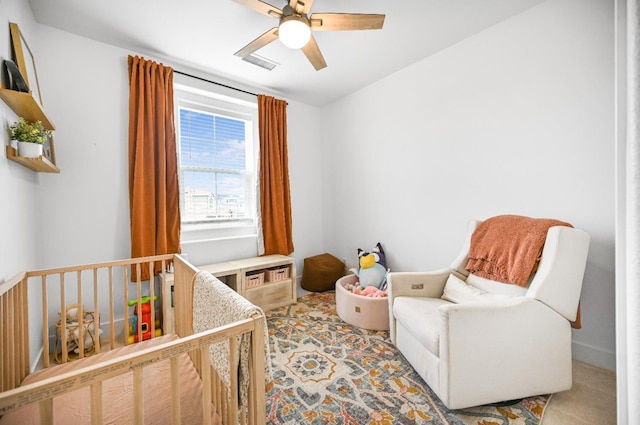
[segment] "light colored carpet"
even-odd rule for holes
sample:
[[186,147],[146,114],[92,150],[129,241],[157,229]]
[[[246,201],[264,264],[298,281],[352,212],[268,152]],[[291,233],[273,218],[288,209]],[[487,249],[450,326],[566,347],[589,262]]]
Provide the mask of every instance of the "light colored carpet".
[[[617,423],[616,410],[616,380],[615,373],[609,370],[599,368],[582,362],[573,361],[573,388],[568,391],[552,395],[545,409],[540,425],[587,425],[600,424],[604,425]],[[299,287],[298,297],[312,293]]]
[[601,425],[616,424],[616,380],[614,372],[592,366],[581,362],[573,361],[573,388],[569,391],[553,394],[545,410],[542,420],[540,425],[591,425],[596,424]]
[[466,409],[448,410],[390,342],[388,331],[369,331],[346,324],[336,315],[334,291],[314,293],[299,298],[295,304],[266,312],[273,368],[274,388],[266,394],[267,425],[328,425],[394,425],[399,424],[430,425],[538,425],[549,396],[530,397],[510,406],[480,406]]

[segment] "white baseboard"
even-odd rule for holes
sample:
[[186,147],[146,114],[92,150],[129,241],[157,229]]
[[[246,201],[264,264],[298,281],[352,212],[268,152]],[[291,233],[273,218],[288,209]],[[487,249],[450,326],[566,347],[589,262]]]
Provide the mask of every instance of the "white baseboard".
[[610,370],[615,372],[616,368],[616,353],[596,347],[581,343],[576,342],[572,342],[572,351],[574,359],[594,366]]
[[39,351],[33,363],[31,364],[30,369],[30,373],[32,373],[43,368],[44,367],[43,358],[43,354],[44,348],[40,347]]

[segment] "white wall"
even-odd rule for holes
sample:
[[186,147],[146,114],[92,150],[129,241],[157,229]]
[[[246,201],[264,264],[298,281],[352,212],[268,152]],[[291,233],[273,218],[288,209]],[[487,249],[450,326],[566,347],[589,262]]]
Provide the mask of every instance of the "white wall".
[[[2,143],[2,151],[0,163],[0,223],[3,223],[0,241],[0,283],[27,268],[34,267],[38,262],[40,252],[38,240],[39,225],[44,219],[36,194],[42,181],[52,176],[38,174],[16,163],[7,160],[5,154],[5,146],[9,144],[9,125],[17,120],[17,116],[4,102],[0,102],[0,139]],[[9,22],[18,22],[25,39],[30,42],[34,36],[33,27],[36,25],[26,2],[4,0],[0,9],[0,23],[3,29],[0,46],[0,60],[11,60],[11,46],[9,34]],[[3,85],[8,85],[3,73]]]
[[382,241],[391,270],[429,270],[449,265],[461,247],[468,220],[502,214],[516,214],[563,219],[590,233],[592,240],[581,300],[583,329],[574,332],[574,357],[612,370],[615,366],[614,287],[614,145],[613,3],[597,0],[550,0],[449,48],[402,70],[323,109],[323,138],[326,167],[323,189],[325,249],[354,263],[356,248],[369,248]]
[[[355,261],[355,250],[383,242],[392,270],[426,270],[447,265],[458,253],[468,219],[506,213],[560,218],[588,231],[593,236],[582,299],[583,329],[574,333],[576,357],[604,367],[614,368],[613,273],[613,10],[608,2],[593,0],[551,0],[420,62],[320,110],[291,101],[288,108],[290,164],[295,253],[300,273],[304,257],[326,252]],[[55,266],[129,257],[129,237],[127,167],[128,84],[125,59],[130,52],[36,24],[21,0],[2,0],[1,18],[17,21],[27,32],[35,55],[45,109],[56,125],[56,154],[60,175],[38,175],[6,160],[0,162],[2,205],[0,217],[5,224],[0,246],[0,280],[24,268]],[[197,253],[213,261],[229,254],[243,254],[251,249],[224,242]],[[39,231],[29,230],[23,218],[41,218]],[[10,113],[3,104],[0,110],[6,120]]]
[[[0,137],[2,148],[0,156],[0,222],[2,226],[0,241],[0,284],[20,272],[37,267],[41,262],[44,251],[41,243],[42,232],[47,220],[46,208],[38,195],[43,184],[56,175],[35,173],[19,164],[5,159],[5,146],[9,144],[9,125],[17,120],[17,116],[4,102],[0,102]],[[0,25],[4,29],[0,38],[0,62],[6,59],[11,60],[11,46],[9,34],[9,22],[18,23],[21,32],[30,45],[37,43],[37,25],[34,20],[27,2],[15,0],[2,0],[0,11]],[[38,326],[41,321],[41,313],[32,308],[29,312],[30,336],[30,344],[37,347],[41,337]],[[40,300],[41,294],[38,288],[30,288],[28,294],[29,300]],[[31,362],[38,356],[36,350],[31,351]],[[5,87],[7,82],[3,80]]]
[[[46,71],[41,79],[47,109],[56,125],[56,152],[61,173],[58,179],[48,182],[41,195],[50,207],[50,219],[57,225],[48,227],[44,237],[47,254],[45,261],[47,266],[129,257],[128,155],[127,150],[128,102],[127,55],[137,54],[47,27],[41,27],[42,36],[46,41],[46,49],[39,53],[38,62]],[[317,251],[322,243],[319,215],[321,210],[320,197],[308,192],[306,185],[320,187],[321,165],[312,159],[318,156],[318,109],[294,102],[289,102],[288,110],[290,163],[296,254]],[[195,264],[203,264],[256,255],[256,245],[254,240],[229,240],[218,242],[183,245],[183,250]]]
[[[45,112],[56,125],[55,140],[56,159],[61,174],[42,175],[6,160],[0,160],[0,173],[2,204],[0,219],[5,223],[0,241],[0,282],[22,270],[70,265],[130,257],[128,186],[128,93],[127,56],[135,53],[34,23],[27,3],[19,0],[3,0],[1,20],[16,21],[26,33],[36,60]],[[319,129],[319,109],[295,102],[288,102],[290,180],[291,179],[295,256],[301,271],[303,257],[321,252],[322,243],[320,190],[322,166],[317,159],[320,155]],[[256,255],[255,242],[229,240],[185,247],[184,251],[202,264]],[[1,101],[0,118],[5,127],[16,118]],[[0,52],[5,58],[10,55],[8,42]],[[34,316],[31,326],[37,328],[41,320]],[[41,224],[36,229],[30,228],[30,220]],[[1,139],[8,145],[8,132]]]
[[61,171],[59,175],[43,184],[40,196],[46,205],[50,222],[41,238],[46,252],[42,266],[50,267],[125,258],[130,257],[129,240],[128,165],[127,137],[128,131],[128,84],[126,51],[46,27],[40,26],[40,32],[43,43],[37,55],[44,106],[56,126],[55,143],[57,164]]

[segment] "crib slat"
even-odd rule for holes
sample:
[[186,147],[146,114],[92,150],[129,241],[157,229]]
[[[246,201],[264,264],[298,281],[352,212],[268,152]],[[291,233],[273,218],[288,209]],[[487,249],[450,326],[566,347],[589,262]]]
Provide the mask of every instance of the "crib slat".
[[254,327],[252,335],[250,358],[249,359],[249,366],[252,373],[250,374],[248,407],[249,413],[249,425],[253,425],[263,423],[266,416],[266,408],[265,393],[263,389],[265,385],[265,363],[264,350],[265,338],[269,338],[264,332],[264,317],[254,318]]
[[54,423],[53,402],[52,398],[42,400],[39,404],[40,418],[40,423],[43,425],[53,425]]
[[[10,319],[11,315],[11,305],[10,301],[11,289],[2,296],[2,326],[4,330],[4,333],[2,341],[12,341],[12,337],[13,327]],[[2,376],[3,390],[12,388],[13,382],[10,378],[12,366],[12,362],[10,344],[3,343],[1,351],[2,353]]]
[[129,329],[129,310],[128,301],[129,297],[128,292],[128,286],[127,267],[123,267],[123,282],[124,304],[124,317],[123,321],[124,325],[124,344],[127,345],[129,344],[129,338],[130,334]]
[[[238,389],[238,373],[230,373],[229,380],[230,385],[229,392],[229,400],[230,414],[232,418],[238,418],[238,399],[237,394],[239,394]],[[238,370],[239,362],[236,336],[229,339],[229,371],[233,371]]]
[[209,364],[209,347],[202,347],[200,350],[200,361],[202,384],[202,405],[203,425],[211,425],[211,405],[212,401],[211,394],[211,368]]
[[93,271],[93,279],[94,305],[93,309],[94,315],[94,329],[93,327],[94,337],[93,345],[94,347],[95,353],[100,353],[101,344],[100,343],[100,312],[99,299],[98,276],[98,270],[96,267]]
[[151,260],[149,263],[149,283],[150,305],[151,313],[150,317],[150,321],[149,325],[151,330],[151,338],[155,338],[155,303],[154,299],[155,291],[154,265],[154,264]]
[[[114,300],[113,275],[113,268],[109,266],[108,270],[109,288],[109,322],[110,344],[110,349],[115,349],[115,323]],[[126,315],[125,317],[125,329],[126,327]],[[125,340],[127,337],[126,332],[125,334]]]
[[172,357],[170,360],[171,379],[172,405],[171,403],[172,421],[172,425],[179,425],[181,422],[181,409],[180,396],[179,373],[179,368],[178,357]]
[[220,406],[217,410],[222,418],[224,418],[225,423],[229,423],[229,413],[227,399],[227,389],[223,381],[220,377],[219,373],[214,369],[216,368],[211,367],[212,375],[216,376],[216,379],[212,382],[212,386],[214,386],[217,396],[215,400],[216,406]]
[[221,388],[221,381],[217,372],[215,368],[211,367],[212,382],[211,386],[212,390],[212,399],[215,406],[216,410],[220,416],[224,418],[223,406],[221,394],[222,393]]
[[42,318],[43,340],[43,356],[44,368],[48,368],[50,365],[50,350],[49,343],[50,337],[49,333],[48,316],[48,310],[47,287],[47,275],[43,275],[41,278],[42,286]]
[[78,305],[77,314],[77,322],[78,339],[77,341],[79,353],[78,354],[78,358],[83,358],[84,356],[85,335],[84,318],[84,308],[82,294],[82,280],[81,271],[77,271],[77,300]]
[[19,300],[19,323],[18,332],[20,336],[17,342],[19,348],[14,349],[20,360],[18,371],[16,375],[16,386],[20,384],[24,378],[29,374],[30,369],[29,362],[30,360],[28,350],[23,349],[28,346],[28,331],[29,327],[28,322],[28,308],[27,289],[26,282],[21,282],[17,289]]
[[143,375],[143,367],[139,367],[134,369],[133,374],[133,386],[134,420],[135,425],[144,425],[144,403],[143,390],[144,390],[142,381]]
[[103,425],[102,399],[102,382],[97,382],[90,385],[91,402],[91,417],[92,425]]
[[[9,312],[10,313],[8,322],[10,327],[9,337],[8,341],[16,341],[16,329],[17,331],[15,316],[16,318],[16,307],[13,306],[18,306],[16,298],[16,292],[15,288],[12,288],[7,295],[11,306]],[[16,379],[15,367],[11,367],[8,372],[8,378],[12,386],[17,386]],[[11,365],[16,365],[16,353],[9,347],[9,361]]]
[[[0,349],[0,392],[4,392],[5,390],[9,389],[9,385],[6,383],[5,368],[8,364],[8,360],[6,357],[5,350],[8,348],[8,344],[3,343]],[[5,331],[7,325],[6,318],[6,311],[5,302],[6,294],[2,294],[0,297],[0,341],[8,341]]]
[[68,343],[66,323],[66,309],[65,290],[64,273],[60,273],[60,291],[61,303],[60,320],[61,324],[60,328],[61,352],[61,363],[67,363],[68,359],[67,345]]
[[136,303],[137,312],[136,329],[133,330],[134,334],[134,343],[135,341],[135,336],[138,335],[138,341],[142,341],[142,309],[141,298],[142,294],[141,271],[141,267],[140,263],[136,263],[136,267],[137,277],[136,275],[137,305]]

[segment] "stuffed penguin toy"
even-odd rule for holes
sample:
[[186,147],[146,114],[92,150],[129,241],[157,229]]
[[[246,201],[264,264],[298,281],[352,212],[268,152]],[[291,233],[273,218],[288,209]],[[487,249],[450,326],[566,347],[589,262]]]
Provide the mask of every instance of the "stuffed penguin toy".
[[350,269],[359,278],[359,286],[363,287],[372,286],[382,290],[386,289],[386,278],[389,271],[386,267],[385,255],[380,242],[370,251],[365,251],[359,248],[357,249],[359,265],[358,269]]

